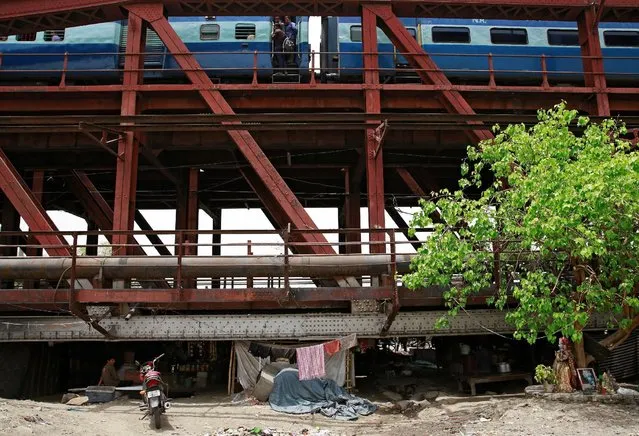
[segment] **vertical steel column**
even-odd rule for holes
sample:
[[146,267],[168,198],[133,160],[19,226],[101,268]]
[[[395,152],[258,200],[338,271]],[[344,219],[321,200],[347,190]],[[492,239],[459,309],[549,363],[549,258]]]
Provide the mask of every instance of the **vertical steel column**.
[[610,116],[610,111],[609,98],[607,92],[607,85],[605,76],[601,46],[598,27],[597,14],[593,7],[587,7],[584,11],[580,13],[577,20],[584,74],[585,85],[594,88],[596,97],[596,114],[599,116]]
[[177,186],[176,197],[176,207],[175,230],[184,230],[187,228],[188,214],[188,176],[185,170],[181,169],[178,176],[181,183]]
[[[211,217],[213,222],[212,229],[218,231],[222,229],[222,208],[216,208],[211,210]],[[221,254],[221,234],[213,234],[212,239],[212,256],[220,256]],[[211,277],[211,288],[214,289],[220,288],[220,277]]]
[[187,234],[186,238],[191,245],[187,247],[185,254],[188,255],[197,255],[197,247],[198,237],[197,233],[199,221],[199,205],[198,196],[199,174],[199,168],[192,168],[189,170],[188,183],[187,214],[186,218],[187,230],[195,232]]
[[[359,159],[359,163],[355,167],[345,169],[345,188],[346,194],[345,199],[345,203],[343,207],[344,213],[344,224],[346,228],[357,229],[361,229],[361,215],[360,211],[361,191],[360,187],[362,174],[364,170],[364,164],[363,159]],[[348,232],[345,236],[345,241],[350,244],[345,247],[345,253],[350,254],[361,253],[361,245],[356,244],[361,242],[361,233],[356,231],[354,232]]]
[[[378,138],[374,129],[368,128],[366,132],[366,142],[365,146],[368,202],[368,215],[369,229],[385,228],[384,180],[383,169],[383,155],[381,145],[381,138]],[[379,75],[376,16],[373,12],[366,7],[362,7],[362,30],[365,100],[367,114],[379,114],[381,110],[381,98],[379,80]],[[370,253],[381,253],[385,251],[383,243],[379,245],[375,244],[385,241],[385,235],[380,232],[370,233]],[[381,119],[376,121],[381,123]]]
[[[187,182],[184,194],[184,201],[180,204],[184,209],[184,213],[180,214],[181,218],[183,217],[185,226],[181,228],[187,230],[183,233],[183,248],[182,255],[191,256],[197,256],[198,249],[197,247],[198,237],[197,233],[198,227],[198,215],[199,211],[198,192],[199,168],[189,168],[187,175]],[[183,279],[184,288],[197,288],[197,279]]]
[[[133,231],[134,222],[137,182],[139,136],[131,131],[122,135],[118,143],[118,157],[116,171],[113,226],[113,231]],[[133,90],[127,90],[126,87],[142,84],[143,80],[144,55],[146,36],[145,23],[136,13],[129,12],[128,21],[128,32],[125,56],[123,84],[125,88],[122,94],[121,116],[137,115],[137,92]],[[130,247],[122,246],[130,241],[126,234],[117,234],[113,236],[114,255],[124,255],[133,253]]]
[[[88,234],[86,241],[86,256],[96,256],[99,254],[98,249],[98,232],[93,234]],[[89,219],[87,222],[87,232],[96,232],[99,230],[98,226],[94,220]]]

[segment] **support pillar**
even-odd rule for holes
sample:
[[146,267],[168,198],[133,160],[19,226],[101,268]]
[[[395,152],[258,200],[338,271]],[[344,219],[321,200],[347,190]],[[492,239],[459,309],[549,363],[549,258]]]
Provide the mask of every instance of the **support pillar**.
[[[86,256],[98,256],[99,252],[98,251],[98,232],[93,234],[88,234],[86,242]],[[87,232],[97,232],[99,229],[97,224],[92,220],[87,220]]]
[[[222,208],[215,208],[210,211],[210,215],[212,219],[213,223],[212,227],[214,231],[218,231],[222,229]],[[221,234],[212,234],[212,256],[221,256]],[[211,289],[220,289],[220,277],[212,277],[211,280]]]
[[[364,168],[364,160],[360,158],[358,165],[352,168],[345,169],[345,188],[346,194],[343,207],[344,227],[354,229],[361,229],[361,215],[360,210],[361,202],[361,179]],[[344,241],[350,244],[345,247],[344,253],[348,254],[361,253],[361,245],[357,244],[361,242],[361,233],[357,231],[345,233]]]
[[604,73],[604,69],[602,53],[598,28],[598,23],[596,10],[592,7],[587,7],[579,15],[577,21],[583,66],[585,86],[595,88],[596,102],[596,107],[594,112],[599,116],[610,116],[610,111],[609,98],[607,92],[607,85]]
[[[128,132],[122,135],[118,143],[118,157],[116,171],[113,225],[113,231],[133,231],[134,223],[137,182],[139,135],[132,132]],[[134,13],[129,13],[128,22],[128,31],[124,69],[123,87],[141,85],[143,80],[144,57],[141,53],[145,51],[146,31],[143,20]],[[125,90],[122,94],[121,115],[127,116],[138,114],[137,99],[137,91]],[[122,246],[131,240],[124,234],[117,234],[113,236],[114,255],[123,255],[132,254],[132,248]]]
[[197,245],[198,241],[198,236],[197,231],[199,227],[199,203],[198,199],[199,173],[199,168],[191,168],[189,171],[187,207],[187,214],[186,218],[187,230],[194,231],[186,234],[185,240],[189,242],[190,245],[186,249],[185,254],[195,256],[198,254],[198,249]]
[[[368,222],[371,229],[385,228],[383,157],[381,142],[382,138],[377,135],[375,129],[370,128],[365,131],[366,139],[365,148],[368,204]],[[381,114],[381,99],[379,81],[379,76],[376,16],[372,11],[365,7],[362,10],[362,31],[364,75],[366,114]],[[370,253],[385,253],[385,234],[377,232],[370,232]],[[381,124],[381,118],[376,122]]]

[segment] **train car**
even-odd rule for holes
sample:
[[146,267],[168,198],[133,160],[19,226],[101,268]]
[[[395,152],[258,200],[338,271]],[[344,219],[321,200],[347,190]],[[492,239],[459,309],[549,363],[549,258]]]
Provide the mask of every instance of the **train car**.
[[4,81],[15,81],[36,80],[44,82],[59,81],[65,63],[65,53],[69,53],[67,69],[70,77],[100,80],[114,80],[118,78],[118,56],[122,26],[120,22],[113,22],[56,30],[49,30],[41,32],[0,37],[0,51],[1,55],[0,78]]
[[[0,79],[4,82],[19,82],[32,81],[55,83],[60,80],[66,59],[67,81],[107,83],[121,80],[128,34],[126,21],[121,21],[11,36],[0,38]],[[262,80],[272,75],[272,45],[271,38],[272,24],[271,17],[176,17],[169,20],[173,28],[210,76],[224,82],[245,81],[253,75],[255,65],[257,69]],[[171,81],[184,76],[174,57],[168,53],[157,34],[151,30],[147,30],[145,56],[145,78]],[[298,27],[296,64],[307,76],[309,62],[308,17],[297,17],[296,22]]]
[[[568,83],[583,82],[583,70],[576,23],[571,22],[439,19],[402,19],[408,29],[450,79],[468,82],[487,82],[489,78],[489,54],[491,54],[495,78],[502,82],[525,83],[539,83],[542,78],[542,55],[545,55],[545,66],[550,81],[554,83]],[[362,57],[354,54],[361,51],[361,24],[358,18],[327,17],[323,19],[321,47],[323,52],[332,52],[322,55],[322,76],[325,80],[342,81],[361,81]],[[606,77],[610,83],[630,82],[639,79],[639,23],[601,23],[599,29]],[[397,53],[386,36],[378,28],[378,41],[380,73],[382,81],[405,79],[411,76],[405,59]]]
[[[273,73],[272,64],[272,55],[273,49],[271,37],[273,26],[272,17],[230,17],[183,17],[169,19],[172,26],[192,53],[197,53],[196,57],[201,66],[206,70],[208,75],[223,82],[232,81],[245,81],[253,75],[255,65],[260,79],[270,78]],[[297,46],[297,63],[299,70],[308,73],[309,60],[308,17],[292,17],[298,27]],[[165,64],[165,76],[170,77],[179,74],[179,68],[173,56],[168,55]]]

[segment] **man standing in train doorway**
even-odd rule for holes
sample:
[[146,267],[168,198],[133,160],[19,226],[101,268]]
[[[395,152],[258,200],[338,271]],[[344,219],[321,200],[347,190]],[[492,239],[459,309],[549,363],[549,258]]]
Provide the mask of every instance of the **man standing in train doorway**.
[[296,55],[296,39],[298,32],[298,30],[294,22],[292,22],[289,16],[284,16],[284,28],[285,38],[283,46],[286,56],[287,66],[291,66],[297,68]]

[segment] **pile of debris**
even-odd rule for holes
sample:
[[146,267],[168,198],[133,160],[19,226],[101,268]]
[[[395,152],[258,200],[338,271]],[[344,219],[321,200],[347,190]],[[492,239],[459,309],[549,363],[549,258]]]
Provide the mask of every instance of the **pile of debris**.
[[[229,428],[218,430],[215,434],[215,436],[331,436],[332,434],[329,430],[316,428],[318,429],[310,430],[305,428],[298,432],[286,432],[268,428],[252,427],[254,428],[246,428],[241,426],[236,429]],[[204,436],[214,436],[208,433]]]

